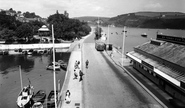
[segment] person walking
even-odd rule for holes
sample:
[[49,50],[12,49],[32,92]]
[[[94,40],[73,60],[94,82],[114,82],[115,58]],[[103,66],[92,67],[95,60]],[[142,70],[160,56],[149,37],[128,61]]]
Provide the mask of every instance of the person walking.
[[67,104],[69,104],[71,101],[70,96],[71,94],[69,90],[67,90],[66,93],[66,95],[65,99]]
[[86,60],[86,68],[88,68],[89,62],[90,61]]
[[80,79],[79,77],[79,82],[83,80],[82,78],[84,74],[80,69],[79,73]]
[[75,68],[74,73],[74,78],[72,79],[77,79],[78,77],[78,75]]

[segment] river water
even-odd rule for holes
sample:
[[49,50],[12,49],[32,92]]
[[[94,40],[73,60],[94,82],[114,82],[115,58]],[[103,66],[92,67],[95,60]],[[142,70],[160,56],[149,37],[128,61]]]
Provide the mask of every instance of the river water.
[[[0,108],[15,108],[17,107],[16,103],[17,97],[21,89],[20,77],[19,64],[21,67],[21,69],[23,84],[25,86],[29,84],[29,80],[31,81],[31,85],[34,87],[34,91],[35,93],[39,90],[46,90],[47,96],[51,90],[54,90],[53,83],[53,74],[52,70],[46,70],[46,66],[50,63],[52,62],[52,56],[50,55],[26,56],[28,55],[1,55],[0,58]],[[56,71],[56,77],[57,83],[59,82],[57,89],[61,88],[65,77],[66,72],[63,70],[59,71]],[[56,53],[56,61],[61,60],[68,62],[70,55],[70,53]]]
[[[166,29],[150,29],[134,28],[127,28],[126,26],[126,30],[127,32],[125,34],[126,37],[125,38],[124,50],[126,50],[123,52],[129,52],[133,50],[133,47],[140,45],[151,40],[151,38],[154,39],[156,39],[157,32],[159,33],[163,33],[161,34],[166,35],[180,37],[184,37],[185,39],[185,30]],[[122,47],[123,45],[123,32],[122,34],[123,28],[113,27],[109,27],[109,37],[108,34],[108,27],[102,27],[103,31],[109,39],[106,40],[109,40],[105,42],[115,45],[113,46],[117,46]],[[148,36],[146,38],[141,36],[142,33],[146,33]],[[120,50],[121,52],[121,49]]]
[[[14,108],[16,107],[16,103],[17,97],[21,89],[19,69],[18,67],[20,64],[22,68],[22,72],[23,84],[24,86],[29,84],[29,80],[31,81],[31,85],[35,86],[34,87],[34,92],[36,92],[41,89],[42,89],[46,90],[47,96],[52,89],[53,91],[53,72],[49,70],[46,70],[46,66],[52,61],[52,56],[50,55],[35,56],[17,55],[8,55],[4,56],[0,56],[0,108]],[[185,37],[185,30],[181,30],[159,29],[148,29],[130,28],[126,28],[127,34],[126,32],[125,45],[125,52],[127,52],[132,51],[134,46],[140,45],[148,41],[152,38],[155,39],[156,37],[156,33],[158,32],[167,35],[169,35],[181,37]],[[111,43],[115,46],[123,47],[123,28],[111,27],[109,29],[109,38],[107,43]],[[65,60],[63,61],[68,62],[70,55],[70,53],[57,53],[56,56],[56,61],[60,59]],[[61,88],[65,77],[65,71],[61,70],[63,71],[56,71],[57,83],[60,78],[60,86]],[[107,37],[108,35],[108,28],[106,27],[101,27],[103,28],[103,33],[104,31]],[[142,33],[146,33],[148,35],[146,38],[142,37],[141,36]]]

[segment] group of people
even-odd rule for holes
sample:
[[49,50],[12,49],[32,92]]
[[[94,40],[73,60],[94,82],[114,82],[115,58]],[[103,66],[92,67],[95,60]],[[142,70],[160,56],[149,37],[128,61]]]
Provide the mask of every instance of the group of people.
[[79,82],[82,81],[82,77],[84,74],[81,70],[79,66],[80,65],[80,61],[76,61],[74,67],[74,78],[72,79],[78,79],[78,75],[80,77],[79,80]]
[[[77,61],[77,59],[74,65],[74,78],[72,79],[78,79],[78,75],[80,77],[79,80],[79,82],[83,80],[82,77],[84,74],[81,70],[80,67],[80,61]],[[65,100],[68,105],[71,101],[70,96],[71,94],[69,90],[66,91]],[[87,59],[85,63],[86,64],[86,68],[88,68],[89,62]]]

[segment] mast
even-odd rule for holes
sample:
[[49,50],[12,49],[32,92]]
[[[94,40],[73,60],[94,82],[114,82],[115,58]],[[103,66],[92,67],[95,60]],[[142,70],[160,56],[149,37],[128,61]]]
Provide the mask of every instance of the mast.
[[57,108],[56,99],[56,81],[55,68],[55,50],[54,46],[55,48],[54,39],[54,35],[53,24],[52,26],[52,33],[53,47],[53,70],[54,84],[54,92],[55,104],[55,108]]
[[19,65],[20,78],[21,84],[21,90],[23,90],[23,87],[22,78],[21,65]]

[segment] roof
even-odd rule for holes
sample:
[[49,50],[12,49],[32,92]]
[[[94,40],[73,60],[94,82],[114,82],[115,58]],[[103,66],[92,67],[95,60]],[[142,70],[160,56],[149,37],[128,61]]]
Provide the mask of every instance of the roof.
[[136,48],[148,53],[156,56],[160,58],[168,61],[181,66],[184,67],[185,67],[185,46],[183,45],[176,44],[167,42],[165,42],[161,45],[155,45],[150,43],[146,43],[142,45],[136,47]]
[[46,27],[48,26],[44,25],[37,31],[51,31]]
[[[131,57],[134,56],[136,58],[141,60],[151,65],[155,68],[158,69],[167,75],[179,81],[185,82],[185,74],[181,72],[179,72],[175,70],[170,67],[164,65],[159,62],[149,58],[141,54],[134,51],[130,52],[126,55],[130,57],[133,58]],[[133,56],[130,56],[128,55],[132,55]],[[162,77],[164,77],[163,75]]]

